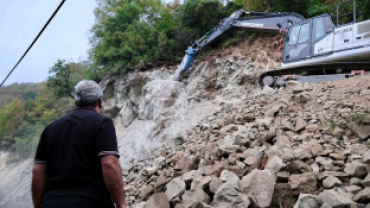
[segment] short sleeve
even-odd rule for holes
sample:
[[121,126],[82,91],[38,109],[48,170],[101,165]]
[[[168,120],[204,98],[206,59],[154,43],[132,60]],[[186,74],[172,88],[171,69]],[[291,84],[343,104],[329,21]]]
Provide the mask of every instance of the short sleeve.
[[116,155],[119,158],[119,154],[117,144],[116,134],[114,125],[112,120],[107,118],[105,118],[102,123],[98,131],[97,139],[96,144],[97,142],[98,156],[112,155]]
[[36,154],[34,159],[34,163],[37,164],[47,164],[48,159],[47,158],[47,147],[45,135],[46,133],[45,134],[46,128],[41,135],[39,143],[37,149]]

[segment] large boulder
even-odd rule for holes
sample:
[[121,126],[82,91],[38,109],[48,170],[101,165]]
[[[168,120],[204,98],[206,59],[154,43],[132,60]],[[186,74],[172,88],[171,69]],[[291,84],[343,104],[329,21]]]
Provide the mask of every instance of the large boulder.
[[186,186],[185,182],[179,177],[174,179],[171,182],[166,185],[167,190],[165,192],[169,201],[171,201],[176,197],[184,194]]
[[271,203],[274,192],[274,189],[276,181],[276,177],[275,172],[269,169],[263,170],[254,169],[252,172],[247,175],[241,180],[241,184],[243,191],[243,193],[246,193],[252,199],[252,203],[257,207],[269,207]]

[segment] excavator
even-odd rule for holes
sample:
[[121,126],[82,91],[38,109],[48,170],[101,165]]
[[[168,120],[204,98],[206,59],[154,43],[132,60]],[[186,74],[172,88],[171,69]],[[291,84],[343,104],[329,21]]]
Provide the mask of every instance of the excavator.
[[[181,81],[189,74],[190,68],[194,60],[202,49],[210,45],[216,41],[221,37],[234,29],[243,29],[253,31],[274,31],[279,32],[285,35],[285,40],[282,46],[281,68],[264,72],[260,76],[258,82],[261,87],[267,86],[272,87],[284,87],[289,80],[294,80],[303,83],[318,82],[340,80],[365,73],[370,70],[370,49],[370,20],[368,20],[356,23],[356,0],[350,0],[353,4],[353,11],[344,14],[340,14],[340,6],[349,1],[337,4],[337,15],[336,20],[337,24],[334,24],[332,20],[333,15],[327,13],[312,18],[306,19],[301,15],[291,12],[275,12],[273,13],[236,11],[228,17],[224,19],[204,36],[195,42],[187,49],[186,54],[174,75],[174,80]],[[339,18],[348,15],[354,16],[352,22],[345,24],[340,24]]]

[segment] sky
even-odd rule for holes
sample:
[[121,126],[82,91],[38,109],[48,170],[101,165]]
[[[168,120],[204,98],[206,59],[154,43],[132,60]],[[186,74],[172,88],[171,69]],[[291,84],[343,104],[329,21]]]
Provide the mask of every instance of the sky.
[[[5,84],[6,85],[16,82],[40,82],[45,81],[48,75],[48,71],[58,59],[63,59],[76,62],[87,59],[90,47],[89,42],[90,30],[95,21],[93,10],[97,6],[95,0],[67,0],[41,36],[23,60],[8,79]],[[62,0],[0,0],[0,84],[6,76],[18,61],[58,6]]]

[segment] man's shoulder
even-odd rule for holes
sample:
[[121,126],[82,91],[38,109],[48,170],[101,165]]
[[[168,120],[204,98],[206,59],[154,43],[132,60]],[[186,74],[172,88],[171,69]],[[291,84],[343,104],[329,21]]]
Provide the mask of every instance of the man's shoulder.
[[48,125],[44,128],[46,129],[50,128],[61,122],[63,122],[69,118],[71,114],[67,114],[67,115],[61,117],[53,121]]
[[[84,117],[89,121],[95,120],[96,121],[99,123],[107,122],[108,121],[112,121],[112,119],[105,116],[101,114],[94,112],[86,112],[88,113],[81,117]],[[74,113],[69,113],[71,114],[68,114],[55,120],[45,127],[45,129],[53,128],[55,126],[59,126],[59,125],[69,121],[70,120],[74,120],[76,119]]]

